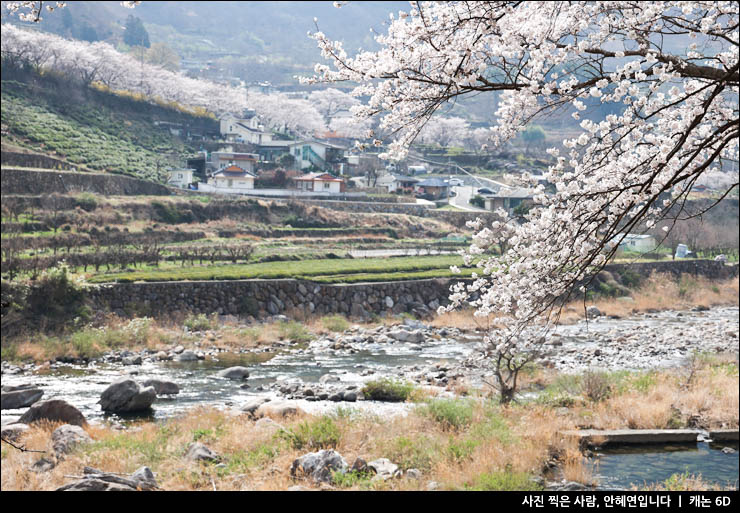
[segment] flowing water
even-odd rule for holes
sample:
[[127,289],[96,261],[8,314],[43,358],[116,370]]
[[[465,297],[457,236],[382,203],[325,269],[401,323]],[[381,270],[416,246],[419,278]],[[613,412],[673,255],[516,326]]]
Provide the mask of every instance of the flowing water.
[[[33,384],[45,391],[42,399],[63,399],[77,407],[88,420],[99,420],[106,416],[97,403],[102,392],[114,381],[133,371],[132,379],[141,382],[151,379],[171,381],[180,386],[180,394],[170,397],[158,397],[146,418],[164,419],[198,405],[221,407],[236,407],[257,396],[275,397],[275,392],[267,388],[273,383],[299,379],[305,383],[316,383],[325,374],[335,374],[343,387],[354,385],[360,387],[363,383],[387,374],[403,366],[426,365],[463,359],[472,352],[474,344],[470,340],[456,341],[441,339],[419,344],[402,343],[388,344],[365,344],[360,351],[334,351],[317,341],[304,350],[280,353],[223,353],[201,360],[189,362],[166,361],[159,363],[146,358],[141,365],[132,366],[110,363],[92,363],[86,366],[68,365],[56,365],[47,371],[3,376],[3,385]],[[244,382],[225,379],[215,376],[219,370],[238,365],[248,367],[251,376]],[[362,401],[357,403],[338,403],[345,406],[368,408],[385,413],[389,408],[402,412],[407,406]],[[319,412],[338,406],[326,401],[310,403],[300,405],[307,411]],[[14,421],[25,409],[1,411],[3,424]],[[126,420],[143,416],[127,416]]]
[[739,442],[727,442],[711,443],[701,442],[692,444],[632,445],[610,446],[595,452],[591,460],[594,465],[594,473],[599,479],[599,490],[628,490],[633,486],[643,488],[647,485],[664,482],[676,474],[691,476],[701,475],[704,481],[726,488],[738,488],[739,461],[737,452],[723,452],[722,448],[729,447],[737,451]]

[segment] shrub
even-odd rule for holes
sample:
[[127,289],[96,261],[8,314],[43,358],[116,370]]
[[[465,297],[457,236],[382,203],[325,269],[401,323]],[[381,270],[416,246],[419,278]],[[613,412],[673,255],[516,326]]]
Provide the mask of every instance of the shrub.
[[39,319],[47,322],[50,327],[57,327],[65,322],[76,318],[80,323],[88,320],[90,316],[90,310],[84,306],[85,295],[82,287],[70,280],[68,266],[63,263],[55,267],[44,271],[40,277],[30,289],[27,299],[27,305],[26,316],[38,323]]
[[281,321],[278,325],[278,331],[281,337],[288,340],[296,342],[309,342],[313,337],[309,331],[301,323],[294,321]]
[[96,197],[92,193],[84,192],[77,195],[74,199],[74,206],[79,207],[84,210],[88,212],[94,211],[98,205]]
[[581,382],[581,387],[584,395],[590,400],[594,402],[599,402],[608,398],[611,393],[611,386],[608,374],[603,372],[588,371],[583,374]]
[[409,383],[392,380],[392,379],[385,378],[383,379],[366,383],[362,390],[363,395],[370,400],[393,402],[403,402],[410,398],[415,389],[413,385]]
[[218,329],[218,315],[214,312],[210,318],[204,314],[191,315],[182,323],[191,331],[204,331]]
[[414,468],[424,471],[429,471],[432,467],[437,453],[437,448],[435,442],[424,435],[412,438],[406,437],[400,437],[393,440],[390,445],[385,450],[386,457],[398,465],[403,470]]
[[342,332],[349,328],[349,323],[343,316],[339,315],[333,315],[321,318],[321,323],[324,328],[330,331],[335,332]]
[[338,426],[331,417],[323,417],[313,422],[304,421],[294,428],[282,429],[276,435],[281,439],[286,441],[293,449],[317,449],[336,448],[340,441],[341,435]]
[[470,424],[473,418],[473,410],[474,402],[470,399],[440,399],[430,401],[426,404],[419,407],[421,413],[433,419],[442,425],[444,429],[459,429]]

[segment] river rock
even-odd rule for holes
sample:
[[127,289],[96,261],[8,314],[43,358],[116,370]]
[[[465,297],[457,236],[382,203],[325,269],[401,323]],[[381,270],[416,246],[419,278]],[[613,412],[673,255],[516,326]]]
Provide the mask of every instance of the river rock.
[[295,477],[301,474],[308,477],[316,482],[323,482],[330,483],[332,480],[332,473],[338,471],[343,473],[347,471],[348,466],[342,455],[333,450],[323,450],[306,454],[295,460],[292,465],[290,471],[291,476]]
[[284,429],[282,425],[274,421],[268,417],[265,417],[260,419],[255,422],[255,428],[257,431],[271,433],[276,433],[282,429]]
[[374,471],[379,479],[386,480],[392,478],[398,470],[398,466],[394,464],[386,458],[381,458],[368,462],[367,466]]
[[199,442],[194,442],[189,446],[184,458],[193,461],[200,461],[215,462],[220,461],[221,457],[203,444]]
[[141,467],[128,478],[115,474],[107,473],[97,469],[85,467],[83,471],[84,475],[83,479],[77,481],[60,487],[55,491],[125,491],[148,490],[157,488],[156,482],[152,473],[148,467]]
[[0,393],[0,409],[11,409],[24,408],[30,406],[36,402],[42,397],[44,392],[41,389],[28,389],[5,392]]
[[282,417],[286,417],[296,415],[302,415],[306,413],[302,409],[298,407],[296,403],[291,401],[270,401],[259,406],[254,413],[255,417],[260,418],[265,416]]
[[155,358],[160,361],[164,361],[172,359],[171,355],[164,351],[160,351],[155,354]]
[[588,318],[595,318],[601,316],[602,314],[599,309],[595,306],[589,306],[586,310],[586,314]]
[[195,352],[191,350],[184,350],[184,351],[178,354],[177,355],[174,359],[176,361],[196,361],[199,359]]
[[154,475],[150,468],[146,466],[142,466],[134,472],[131,476],[132,480],[137,483],[138,487],[146,490],[149,489],[157,488],[156,480]]
[[101,395],[99,403],[104,411],[117,412],[129,412],[142,411],[150,409],[153,402],[156,398],[156,392],[154,387],[147,387],[143,388],[133,380],[128,378],[122,378],[109,386]]
[[388,333],[388,336],[395,340],[402,342],[420,343],[424,341],[424,337],[423,333],[417,330],[413,331],[409,331],[402,329],[398,329],[400,330],[395,330]]
[[249,378],[249,372],[246,367],[238,366],[234,366],[220,371],[216,374],[220,377],[235,380],[243,380]]
[[19,423],[30,424],[42,420],[47,420],[53,422],[60,422],[84,427],[87,423],[81,412],[75,407],[63,400],[54,399],[35,403],[18,420]]
[[51,438],[54,451],[58,456],[64,454],[71,452],[78,444],[92,442],[92,439],[82,427],[74,425],[64,424],[53,431]]
[[141,384],[145,387],[153,387],[157,395],[174,395],[179,394],[180,389],[178,385],[173,382],[155,379],[148,379]]
[[46,472],[51,470],[56,467],[56,459],[52,458],[41,457],[33,463],[29,469],[31,472],[38,473]]
[[251,415],[254,415],[257,409],[264,404],[270,401],[270,399],[265,397],[257,397],[250,400],[241,407],[240,411],[247,413]]
[[1,434],[3,439],[9,441],[14,442],[20,439],[20,437],[30,429],[28,425],[21,423],[13,423],[2,426]]
[[334,374],[325,374],[319,378],[319,383],[323,384],[335,382],[339,382],[341,379],[340,377]]

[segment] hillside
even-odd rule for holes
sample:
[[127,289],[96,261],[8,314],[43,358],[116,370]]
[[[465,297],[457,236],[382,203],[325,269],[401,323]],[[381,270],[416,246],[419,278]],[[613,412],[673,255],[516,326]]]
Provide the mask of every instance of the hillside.
[[154,123],[175,123],[195,131],[217,130],[217,122],[212,118],[195,116],[170,108],[166,108],[146,102],[89,88],[81,88],[62,77],[13,74],[4,73],[2,83],[2,124],[3,142],[62,157],[67,161],[93,170],[124,174],[160,182],[166,181],[166,168],[183,166],[186,157],[199,149]]

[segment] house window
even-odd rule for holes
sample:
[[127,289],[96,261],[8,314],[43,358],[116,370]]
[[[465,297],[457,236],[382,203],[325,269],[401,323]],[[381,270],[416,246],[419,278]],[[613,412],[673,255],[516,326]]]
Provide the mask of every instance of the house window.
[[183,178],[183,174],[182,173],[178,173],[178,178],[182,179]]
[[324,189],[330,189],[330,185],[332,185],[328,182],[325,182],[324,185]]
[[228,181],[227,179],[227,185],[228,187],[232,187],[233,185],[233,180],[229,179]]

